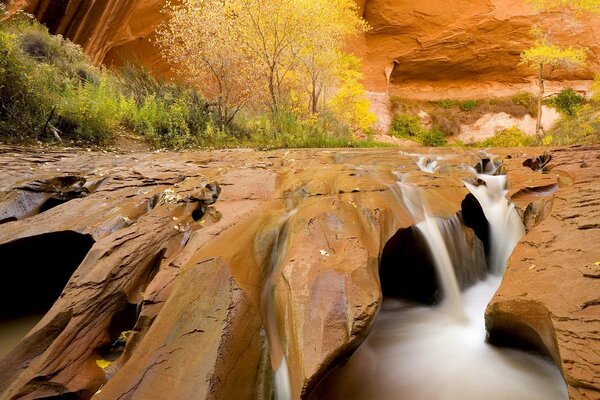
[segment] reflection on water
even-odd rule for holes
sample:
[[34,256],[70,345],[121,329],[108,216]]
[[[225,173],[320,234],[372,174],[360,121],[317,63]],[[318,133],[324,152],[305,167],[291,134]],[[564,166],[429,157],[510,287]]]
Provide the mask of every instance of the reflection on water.
[[484,314],[485,308],[499,285],[500,277],[490,277],[485,281],[477,284],[463,293],[466,321],[456,319],[442,307],[409,306],[394,300],[385,300],[383,309],[371,334],[348,362],[336,371],[312,398],[334,400],[364,400],[368,399],[387,400],[497,400],[517,399],[538,400],[559,400],[567,399],[566,385],[558,369],[547,360],[517,350],[496,348],[485,343]]
[[0,321],[0,359],[10,352],[15,345],[40,321],[44,314],[39,314],[6,321]]

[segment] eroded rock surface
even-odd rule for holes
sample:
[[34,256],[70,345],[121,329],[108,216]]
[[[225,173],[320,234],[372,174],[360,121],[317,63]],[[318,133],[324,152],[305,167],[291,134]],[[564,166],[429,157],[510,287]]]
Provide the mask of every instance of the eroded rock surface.
[[[1,268],[14,268],[27,252],[69,251],[70,238],[89,238],[63,292],[44,317],[0,363],[0,398],[23,399],[68,395],[78,398],[125,399],[203,398],[208,399],[270,399],[273,393],[273,372],[287,364],[293,399],[307,398],[324,375],[352,354],[368,334],[382,302],[379,268],[383,251],[390,238],[413,225],[397,184],[398,180],[419,186],[432,213],[438,217],[470,220],[465,238],[480,247],[481,220],[462,181],[474,178],[470,169],[489,155],[461,149],[433,150],[426,157],[439,165],[435,171],[416,166],[424,155],[395,149],[351,150],[295,150],[263,152],[244,150],[177,153],[165,152],[128,154],[46,150],[0,147],[0,254],[9,254],[12,259]],[[540,337],[538,347],[548,349],[564,370],[574,398],[592,398],[600,369],[596,359],[597,301],[594,243],[598,229],[594,182],[600,170],[597,148],[555,150],[545,157],[540,149],[497,150],[511,183],[510,194],[530,230],[518,248],[501,290],[490,309],[488,318],[492,336],[507,326],[516,326],[522,342]],[[9,283],[22,292],[30,289],[26,273]],[[39,247],[43,235],[55,235],[56,246]],[[62,199],[51,207],[42,207],[49,195]],[[553,231],[556,220],[567,237]],[[543,246],[550,246],[552,257],[548,259]],[[44,263],[42,255],[30,264]]]
[[[546,205],[537,208],[544,210],[545,217],[538,220],[539,224],[533,227],[517,246],[511,258],[501,287],[487,310],[486,323],[492,342],[503,344],[520,342],[523,347],[540,351],[549,355],[561,366],[568,385],[571,399],[600,399],[600,310],[599,306],[600,282],[600,248],[597,244],[600,240],[600,187],[597,182],[600,175],[600,148],[592,147],[569,150],[558,150],[548,153],[553,159],[544,167],[549,173],[537,176],[548,177],[547,182],[537,179],[538,189],[529,188],[511,191],[517,204],[527,197],[535,204],[534,198],[552,198],[551,213]],[[526,163],[539,167],[543,162]]]

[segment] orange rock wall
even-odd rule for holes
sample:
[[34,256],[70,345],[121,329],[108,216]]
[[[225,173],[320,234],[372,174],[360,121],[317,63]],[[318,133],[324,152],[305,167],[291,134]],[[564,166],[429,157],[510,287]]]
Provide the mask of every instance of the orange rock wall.
[[[495,92],[500,87],[515,87],[531,82],[532,74],[527,68],[519,65],[519,53],[530,44],[529,30],[536,16],[524,0],[357,0],[362,13],[373,29],[363,38],[352,40],[349,47],[364,58],[365,83],[369,91],[382,92],[388,88],[387,70],[393,92],[423,93],[443,90],[452,91],[481,91],[482,86],[492,87]],[[129,62],[139,62],[159,73],[167,73],[168,67],[151,41],[155,29],[167,17],[160,11],[165,0],[30,0],[25,9],[51,28],[51,32],[63,34],[82,46],[95,62],[111,65]],[[589,70],[557,76],[564,79],[589,79],[594,71],[600,71],[600,65],[597,61],[600,50],[600,18],[588,18],[579,21],[571,20],[563,31],[563,40],[590,48],[590,56],[594,60]]]

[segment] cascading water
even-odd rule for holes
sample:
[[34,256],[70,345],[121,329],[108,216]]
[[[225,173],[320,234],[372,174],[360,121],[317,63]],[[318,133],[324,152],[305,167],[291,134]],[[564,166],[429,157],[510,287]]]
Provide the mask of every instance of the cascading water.
[[438,161],[436,160],[432,160],[426,156],[420,156],[417,165],[421,171],[429,173],[434,173],[438,167]]
[[292,395],[291,382],[285,353],[278,326],[275,307],[275,292],[276,280],[281,272],[281,261],[283,244],[281,239],[286,236],[284,228],[289,220],[297,211],[297,208],[280,216],[276,224],[275,239],[271,253],[269,263],[271,269],[263,285],[261,296],[261,300],[265,329],[269,346],[271,365],[274,372],[273,396],[274,400],[292,400]]
[[503,274],[506,263],[518,241],[525,233],[525,229],[517,212],[513,204],[508,201],[506,197],[507,191],[507,179],[506,175],[496,175],[475,173],[478,179],[482,180],[486,184],[477,186],[468,182],[464,182],[466,186],[479,202],[483,210],[485,216],[490,226],[490,241],[491,245],[490,266],[491,272],[495,274]]
[[477,175],[486,185],[466,185],[480,202],[491,229],[490,275],[457,295],[458,283],[450,260],[456,261],[456,249],[449,251],[446,244],[453,243],[456,236],[455,225],[429,216],[416,187],[400,183],[405,204],[415,219],[417,228],[428,243],[437,271],[443,296],[442,304],[432,307],[417,306],[393,299],[386,299],[371,334],[347,363],[337,370],[313,395],[312,399],[377,400],[503,400],[563,400],[568,398],[565,383],[558,369],[547,360],[517,350],[496,348],[485,342],[486,335],[484,317],[485,309],[500,284],[504,267],[515,245],[525,232],[515,208],[506,200],[506,176]]
[[413,186],[399,183],[402,191],[404,201],[407,208],[414,217],[418,217],[423,220],[416,224],[417,229],[421,232],[425,239],[437,267],[437,273],[442,286],[442,291],[444,296],[444,300],[443,304],[456,319],[464,319],[463,307],[460,290],[454,271],[450,255],[444,241],[440,228],[436,219],[431,217],[428,212],[418,190]]

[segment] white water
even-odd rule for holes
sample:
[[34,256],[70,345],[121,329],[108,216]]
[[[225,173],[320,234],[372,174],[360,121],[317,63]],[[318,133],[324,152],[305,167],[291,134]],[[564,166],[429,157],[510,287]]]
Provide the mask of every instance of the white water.
[[485,185],[476,186],[465,181],[466,186],[479,202],[483,210],[484,214],[490,225],[490,241],[491,245],[490,266],[490,270],[495,274],[503,274],[507,261],[520,238],[524,236],[525,230],[520,218],[513,204],[508,201],[506,197],[507,191],[507,177],[504,175],[497,175],[477,174],[478,178],[485,182]]
[[429,173],[435,173],[436,169],[438,168],[438,164],[437,160],[431,160],[429,157],[425,156],[421,156],[418,161],[417,165],[421,171]]
[[516,350],[496,348],[487,344],[484,317],[485,309],[500,284],[505,265],[515,245],[525,232],[515,208],[506,200],[506,177],[480,174],[479,178],[486,182],[486,186],[467,185],[479,201],[491,226],[491,269],[493,273],[461,294],[457,292],[458,285],[446,243],[452,243],[452,238],[444,240],[452,231],[439,228],[447,226],[430,217],[418,191],[409,185],[399,184],[403,194],[404,203],[415,219],[416,225],[427,241],[433,255],[444,296],[441,304],[435,307],[414,306],[394,300],[384,300],[383,308],[370,335],[347,363],[335,372],[319,389],[312,399],[343,400],[563,400],[568,398],[566,385],[558,369],[548,360]]
[[314,399],[334,400],[567,400],[566,387],[558,370],[549,362],[536,356],[513,350],[496,348],[485,343],[484,314],[485,308],[500,283],[500,277],[491,277],[485,281],[477,284],[463,293],[463,301],[467,322],[459,322],[442,307],[416,307],[392,300],[386,300],[371,334],[349,361]]
[[271,366],[274,372],[273,397],[274,400],[292,400],[292,391],[290,378],[285,351],[285,345],[282,340],[278,328],[276,307],[274,298],[277,279],[281,273],[281,260],[283,255],[282,250],[284,246],[282,234],[285,226],[291,217],[296,214],[297,209],[293,209],[279,217],[276,223],[276,228],[272,231],[276,235],[274,245],[270,257],[270,263],[271,269],[263,285],[261,296],[261,305],[263,312],[264,323],[267,339],[269,346]]
[[423,235],[437,266],[437,272],[442,288],[442,293],[444,297],[443,305],[453,317],[463,321],[464,316],[460,290],[454,271],[450,255],[436,219],[430,216],[426,206],[418,190],[413,186],[401,183],[399,183],[402,193],[404,202],[407,208],[414,218],[423,220],[417,223],[416,227]]

